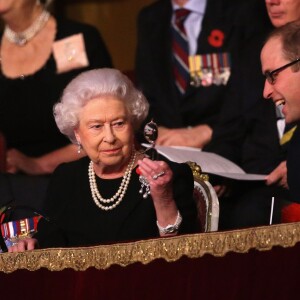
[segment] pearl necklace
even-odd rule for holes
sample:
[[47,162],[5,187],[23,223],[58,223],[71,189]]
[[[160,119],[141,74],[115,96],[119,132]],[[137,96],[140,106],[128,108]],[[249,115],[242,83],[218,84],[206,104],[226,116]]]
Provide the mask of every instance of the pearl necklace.
[[4,32],[5,37],[12,43],[13,43],[19,46],[23,46],[37,34],[45,25],[49,19],[50,15],[49,11],[43,10],[40,16],[35,20],[31,26],[24,31],[19,33],[14,31],[6,25]]
[[[90,186],[92,197],[96,205],[101,209],[106,211],[114,209],[117,205],[119,205],[123,198],[127,190],[130,180],[136,157],[136,152],[134,151],[131,157],[131,159],[127,167],[120,186],[116,194],[110,198],[108,199],[103,198],[100,193],[97,187],[96,178],[93,166],[92,160],[89,164],[88,173]],[[110,203],[114,203],[110,205],[102,205],[104,204],[108,204]]]

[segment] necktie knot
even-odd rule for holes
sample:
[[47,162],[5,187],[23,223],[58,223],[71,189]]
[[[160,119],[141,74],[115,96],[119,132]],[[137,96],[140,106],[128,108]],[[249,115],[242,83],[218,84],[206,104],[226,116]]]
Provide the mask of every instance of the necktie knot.
[[183,24],[186,19],[188,16],[190,12],[190,10],[183,8],[175,10],[175,22],[178,24]]

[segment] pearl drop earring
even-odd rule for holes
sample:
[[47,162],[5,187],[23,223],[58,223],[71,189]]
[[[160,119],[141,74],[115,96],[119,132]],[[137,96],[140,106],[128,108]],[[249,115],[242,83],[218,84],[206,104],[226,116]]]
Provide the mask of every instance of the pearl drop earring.
[[78,142],[77,153],[80,154],[81,152],[82,146],[80,142]]

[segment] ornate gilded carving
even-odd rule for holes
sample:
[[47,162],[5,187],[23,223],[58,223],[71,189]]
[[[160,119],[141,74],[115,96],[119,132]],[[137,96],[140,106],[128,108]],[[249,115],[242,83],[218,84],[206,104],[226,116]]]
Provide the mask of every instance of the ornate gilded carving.
[[202,169],[201,168],[197,163],[190,161],[187,162],[187,163],[190,167],[192,170],[194,178],[205,181],[209,181],[209,177],[208,174],[202,173]]
[[197,258],[201,257],[205,254],[210,254],[216,256],[223,256],[230,252],[246,253],[251,249],[256,249],[260,251],[270,250],[273,246],[291,247],[300,241],[300,223],[292,223],[288,224],[284,224],[230,231],[226,232],[215,232],[180,236],[139,241],[128,243],[122,243],[110,245],[103,245],[91,247],[43,249],[18,253],[6,253],[0,254],[0,272],[9,273],[21,269],[26,269],[32,271],[42,268],[46,268],[52,271],[57,271],[69,268],[80,271],[93,267],[99,269],[106,269],[115,264],[123,266],[138,262],[146,264],[158,258],[162,258],[169,262],[179,260],[183,255],[192,258]]

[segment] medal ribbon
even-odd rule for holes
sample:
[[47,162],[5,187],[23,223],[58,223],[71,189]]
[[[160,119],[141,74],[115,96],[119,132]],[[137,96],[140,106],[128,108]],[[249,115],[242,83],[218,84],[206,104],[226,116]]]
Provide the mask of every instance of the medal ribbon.
[[18,237],[21,236],[25,236],[36,231],[37,231],[37,226],[38,222],[41,217],[42,216],[35,216],[31,218],[22,219],[14,221],[6,222],[8,223],[1,224],[1,231],[2,235],[5,239],[10,238]]

